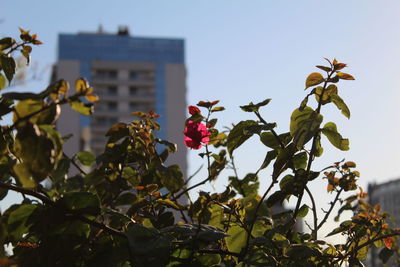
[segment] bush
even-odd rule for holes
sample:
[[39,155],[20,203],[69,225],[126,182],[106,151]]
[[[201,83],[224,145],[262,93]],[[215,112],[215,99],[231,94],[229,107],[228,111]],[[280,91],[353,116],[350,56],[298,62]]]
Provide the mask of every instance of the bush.
[[[353,161],[333,163],[321,172],[313,169],[313,162],[324,154],[320,139],[326,137],[333,146],[341,150],[349,150],[349,140],[341,136],[334,122],[323,123],[322,106],[334,103],[344,116],[350,117],[349,109],[339,94],[337,84],[344,80],[355,80],[350,74],[342,72],[346,65],[335,60],[327,60],[327,66],[316,66],[327,75],[314,72],[307,77],[305,85],[309,92],[290,117],[290,132],[280,133],[276,131],[276,123],[265,121],[260,112],[271,100],[241,106],[242,111],[255,114],[255,119],[237,122],[228,132],[216,130],[217,120],[214,116],[225,109],[215,101],[201,101],[195,106],[189,106],[190,116],[185,123],[184,142],[190,149],[205,149],[200,155],[207,163],[207,177],[196,184],[190,186],[177,165],[165,165],[168,155],[175,152],[176,145],[156,137],[160,128],[156,121],[158,115],[153,112],[134,112],[139,119],[128,124],[118,123],[112,126],[107,133],[108,141],[102,154],[96,157],[88,151],[79,152],[70,159],[63,151],[63,144],[67,138],[61,136],[54,126],[60,113],[60,105],[67,105],[83,115],[90,115],[98,98],[84,78],[77,79],[74,92],[70,94],[68,81],[58,80],[40,93],[4,92],[0,98],[0,117],[13,113],[13,124],[1,126],[0,134],[0,201],[12,190],[24,196],[22,203],[13,205],[0,215],[0,266],[265,266],[361,266],[371,246],[381,248],[380,257],[386,262],[397,247],[395,239],[400,233],[398,229],[391,229],[386,222],[387,215],[364,200],[366,195],[357,184],[359,174]],[[21,29],[20,42],[8,37],[0,40],[0,90],[12,81],[16,68],[14,52],[20,51],[29,61],[32,46],[41,44],[35,35]],[[257,170],[239,178],[233,161],[235,150],[253,136],[258,136],[266,152],[264,162]],[[341,205],[336,220],[345,209],[354,212],[352,219],[342,221],[328,236],[340,234],[345,237],[345,243],[331,244],[319,238],[318,231],[332,215],[335,205]],[[183,203],[180,199],[194,189],[218,178],[224,169],[234,169],[225,192],[200,192],[195,202]],[[326,179],[327,191],[334,198],[322,218],[317,216],[317,204],[308,186],[315,179]],[[309,233],[296,230],[295,225],[297,220],[306,216],[309,211],[313,215]],[[277,213],[271,208],[290,198],[297,199],[295,209]],[[259,188],[259,178],[270,180],[268,188]],[[273,167],[271,176],[259,173],[269,166]],[[75,166],[79,171],[78,175],[70,176],[70,166]],[[13,255],[7,255],[4,245],[12,245]],[[304,193],[312,200],[310,206],[303,202]],[[358,191],[343,200],[343,192]],[[315,99],[315,109],[307,105],[311,99]],[[89,173],[83,170],[82,166],[90,167]]]

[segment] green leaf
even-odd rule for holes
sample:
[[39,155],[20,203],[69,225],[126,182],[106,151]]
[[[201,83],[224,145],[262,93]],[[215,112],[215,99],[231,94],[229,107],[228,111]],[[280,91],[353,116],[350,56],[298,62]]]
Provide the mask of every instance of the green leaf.
[[[27,221],[28,219],[31,215],[38,207],[37,205],[29,204],[23,204],[18,206],[17,205],[16,209],[12,210],[9,215],[8,218],[8,232],[13,238],[18,239],[16,240],[21,239],[23,235],[29,232],[29,225],[27,225]],[[16,206],[12,206],[11,208],[15,207]]]
[[293,164],[295,169],[305,169],[307,165],[308,155],[306,152],[302,152],[293,156],[293,160],[292,158]]
[[311,73],[307,78],[305,83],[306,89],[312,86],[317,85],[323,82],[324,80],[323,76],[319,73],[315,72],[313,73]]
[[170,192],[174,193],[182,189],[184,184],[183,174],[178,165],[172,165],[167,168],[163,168],[160,173],[161,177],[161,182]]
[[336,228],[332,231],[325,237],[327,237],[337,234],[350,229],[352,224],[352,221],[351,220],[347,220],[347,221],[342,222],[339,227]]
[[148,228],[138,224],[134,224],[129,227],[126,233],[128,238],[129,247],[133,256],[132,259],[135,264],[133,266],[164,266],[168,263],[170,252],[170,241],[165,237],[160,234],[157,230],[152,228]]
[[294,181],[294,176],[289,174],[285,176],[281,179],[281,180],[279,184],[281,190],[285,192],[290,191],[291,191]]
[[55,182],[57,184],[63,182],[67,177],[70,165],[70,160],[66,158],[62,158],[59,162],[58,160],[57,168],[52,172],[51,177],[54,183]]
[[0,64],[9,82],[10,83],[16,71],[16,64],[14,58],[6,56],[4,54],[0,56]]
[[21,170],[22,170],[25,175],[29,172],[37,183],[46,178],[53,169],[59,157],[59,152],[60,150],[58,146],[48,134],[41,131],[37,125],[27,124],[24,127],[18,128],[18,130],[14,144],[14,148],[15,154],[24,164]]
[[229,177],[231,184],[235,190],[245,197],[253,197],[257,196],[259,185],[257,174],[252,173],[248,173],[243,179],[239,179],[238,177]]
[[221,260],[221,256],[218,254],[204,254],[196,256],[196,260],[202,265],[200,266],[220,266]]
[[244,229],[237,225],[235,225],[230,227],[227,233],[229,236],[225,238],[227,246],[229,251],[239,253],[246,244],[247,233]]
[[268,152],[267,153],[263,162],[258,171],[259,171],[267,167],[268,167],[268,166],[271,162],[271,161],[277,157],[277,152],[274,150]]
[[[20,119],[28,116],[29,115],[39,111],[40,110],[44,107],[44,103],[43,100],[39,100],[27,99],[28,100],[23,100],[18,102],[14,109],[13,120],[14,124],[15,123]],[[41,114],[39,113],[29,118],[29,120],[23,121],[17,124],[20,126],[23,125],[28,121],[32,123],[33,124],[37,123],[38,120]]]
[[337,128],[335,123],[331,122],[327,122],[322,129],[322,133],[326,136],[332,145],[339,149],[343,151],[345,151],[349,150],[349,140],[347,139],[342,138],[342,136],[337,132]]
[[109,141],[107,142],[116,142],[122,138],[128,136],[129,134],[129,129],[126,123],[117,123],[113,125],[112,125],[108,131],[107,130],[106,136],[109,137]]
[[266,201],[267,206],[270,207],[274,206],[277,202],[282,203],[282,202],[287,196],[287,194],[282,191],[275,191],[271,196],[270,195]]
[[93,104],[91,103],[84,103],[78,100],[76,101],[69,102],[72,109],[84,115],[88,116],[92,114],[93,112]]
[[5,75],[0,74],[0,90],[3,90],[6,86],[6,80],[4,76]]
[[349,119],[350,117],[350,111],[348,107],[342,99],[337,95],[332,95],[331,98],[332,102],[336,105],[339,110],[341,110],[341,113],[346,117]]
[[290,132],[298,149],[302,149],[302,148],[315,134],[318,130],[323,118],[321,114],[316,113],[313,109],[309,107],[305,107],[303,111],[296,109],[293,112],[291,116],[290,128]]
[[22,185],[23,187],[28,188],[34,188],[38,185],[37,184],[33,178],[33,177],[29,168],[29,165],[25,163],[17,163],[17,164],[13,166],[13,170],[17,176],[18,180]]
[[387,263],[390,258],[394,253],[396,251],[388,249],[385,246],[379,253],[379,257],[384,264]]
[[165,206],[172,208],[176,210],[180,210],[183,209],[174,202],[169,199],[157,199],[156,202],[157,203],[162,205]]
[[227,145],[228,151],[232,156],[233,151],[237,148],[253,135],[254,134],[246,130],[246,128],[250,126],[256,126],[259,124],[255,121],[251,120],[245,120],[247,121],[242,121],[240,122],[236,125],[234,127],[230,132],[227,139]]
[[307,215],[309,210],[309,205],[308,207],[305,203],[299,210],[297,216],[297,218],[303,218]]
[[9,48],[16,42],[13,38],[9,37],[5,37],[5,38],[0,39],[0,50],[4,50]]
[[241,109],[246,112],[254,112],[258,111],[261,106],[264,106],[268,104],[272,100],[270,99],[265,99],[265,100],[256,104],[253,104],[251,101],[248,105],[240,106]]
[[280,144],[277,138],[272,132],[264,132],[260,134],[260,139],[262,143],[268,147],[273,148],[271,149],[276,149],[280,147]]
[[63,198],[62,198],[57,202],[59,203],[69,210],[79,212],[77,213],[92,215],[98,215],[100,211],[100,203],[98,198],[90,193],[86,192],[70,192],[65,194]]
[[81,164],[86,166],[90,166],[94,163],[96,159],[95,155],[91,152],[87,151],[80,151],[82,152],[78,152],[76,155],[77,158]]
[[315,155],[316,157],[320,157],[323,153],[323,148],[321,144],[321,135],[319,132],[316,137]]

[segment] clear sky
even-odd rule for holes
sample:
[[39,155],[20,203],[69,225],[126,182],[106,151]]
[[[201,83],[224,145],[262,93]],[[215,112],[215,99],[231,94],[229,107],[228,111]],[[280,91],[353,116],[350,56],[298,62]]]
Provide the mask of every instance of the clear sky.
[[[335,58],[350,65],[346,71],[354,75],[357,80],[339,83],[339,92],[352,111],[351,120],[344,118],[336,108],[324,106],[325,122],[332,120],[336,122],[342,135],[349,138],[351,151],[343,153],[325,144],[325,156],[315,165],[321,168],[344,158],[355,161],[362,176],[360,180],[362,187],[373,181],[381,182],[400,177],[399,155],[400,147],[399,105],[400,37],[400,2],[395,0],[283,1],[253,0],[249,1],[223,0],[190,1],[186,0],[167,0],[66,1],[44,0],[38,1],[16,0],[1,0],[0,36],[17,35],[18,26],[36,32],[44,45],[33,50],[33,59],[42,67],[49,66],[56,61],[57,34],[84,31],[96,31],[100,23],[106,31],[115,32],[119,25],[128,25],[132,35],[145,36],[177,37],[186,39],[186,61],[188,72],[188,104],[194,104],[201,100],[220,99],[227,110],[217,115],[221,126],[252,117],[240,111],[238,106],[267,98],[274,99],[263,112],[266,120],[278,122],[278,132],[288,130],[290,115],[305,95],[304,82],[307,75],[315,70],[314,65],[325,63],[322,57]],[[268,150],[255,139],[238,151],[237,164],[241,175],[256,170],[261,163]],[[326,180],[312,183],[311,190],[318,194],[318,204],[328,203],[328,198],[322,196],[326,188]],[[195,152],[191,152],[189,159],[191,173],[201,165],[201,160]],[[40,82],[31,83],[24,90],[42,90],[48,81],[48,75]],[[260,178],[264,188],[270,178],[268,171]],[[223,178],[215,187],[220,191],[225,183]]]

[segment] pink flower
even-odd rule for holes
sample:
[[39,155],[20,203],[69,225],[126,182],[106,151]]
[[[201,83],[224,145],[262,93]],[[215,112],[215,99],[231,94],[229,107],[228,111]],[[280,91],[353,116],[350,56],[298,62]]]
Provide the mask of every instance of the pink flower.
[[195,106],[188,106],[189,113],[192,115],[199,114],[201,114],[201,112],[199,108]]
[[194,149],[200,149],[203,145],[207,145],[209,142],[209,137],[211,134],[207,129],[207,128],[203,123],[191,121],[188,121],[188,122],[184,131],[184,144],[188,147]]

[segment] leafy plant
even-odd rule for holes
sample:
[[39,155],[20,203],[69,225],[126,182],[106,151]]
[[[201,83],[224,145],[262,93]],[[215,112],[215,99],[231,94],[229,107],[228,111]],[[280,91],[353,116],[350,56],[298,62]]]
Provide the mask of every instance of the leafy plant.
[[[215,115],[225,109],[215,101],[201,101],[195,106],[189,106],[190,117],[186,121],[185,144],[192,149],[205,149],[199,154],[207,163],[207,177],[195,184],[190,184],[177,165],[166,165],[167,156],[176,151],[176,145],[156,137],[160,126],[156,123],[157,113],[134,112],[139,119],[128,123],[118,123],[112,126],[107,133],[108,140],[103,153],[97,156],[87,151],[79,151],[71,158],[62,152],[65,140],[55,128],[61,105],[69,105],[74,110],[84,115],[90,115],[93,111],[92,103],[99,99],[84,78],[77,79],[74,92],[69,92],[69,83],[64,80],[57,81],[40,93],[3,92],[0,98],[0,117],[13,113],[13,123],[0,127],[0,201],[11,191],[19,192],[24,200],[19,204],[14,204],[0,215],[0,266],[37,266],[289,266],[361,266],[370,246],[381,248],[380,257],[386,262],[397,249],[396,239],[400,231],[389,227],[386,214],[378,206],[372,206],[365,201],[366,193],[356,184],[360,175],[353,161],[336,162],[321,171],[313,169],[313,162],[324,154],[320,139],[325,138],[336,148],[344,151],[349,150],[349,140],[341,136],[334,121],[323,123],[322,107],[333,103],[348,119],[351,112],[339,94],[338,84],[343,80],[355,80],[352,76],[341,71],[347,66],[335,59],[326,66],[317,66],[325,75],[315,72],[307,77],[305,86],[309,93],[291,115],[289,132],[278,133],[276,123],[265,121],[260,110],[270,103],[270,99],[241,106],[242,111],[255,114],[255,119],[237,122],[230,131],[218,131]],[[32,49],[31,45],[39,45],[36,35],[21,29],[20,42],[8,37],[0,40],[0,90],[5,89],[16,73],[14,53],[20,51],[28,60]],[[265,146],[265,159],[258,169],[242,177],[237,174],[234,158],[237,149],[253,136],[259,136],[261,146]],[[185,203],[179,200],[199,186],[218,179],[225,168],[232,171],[226,191],[212,193],[201,191],[196,200]],[[310,182],[318,179],[327,179],[327,193],[333,195],[333,200],[322,218],[317,216],[317,204],[309,187]],[[344,243],[332,244],[320,238],[319,233],[337,205],[341,205],[336,219],[341,223],[327,235],[341,234],[346,238]],[[310,213],[313,220],[308,233],[295,229],[296,221]],[[277,213],[272,208],[291,198],[296,198],[295,209]],[[345,209],[354,212],[350,220],[340,221],[340,215]],[[75,166],[80,172],[71,177],[70,166]],[[260,188],[260,179],[269,181],[267,188]],[[3,245],[11,246],[13,254],[8,255]],[[305,193],[312,201],[308,206],[303,199]],[[263,174],[268,166],[273,170],[270,176]],[[343,199],[343,192],[358,191]],[[315,108],[307,104],[315,97]]]

